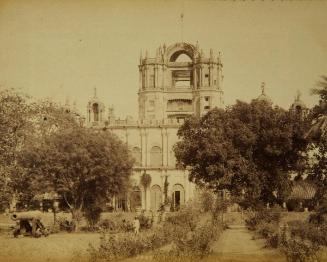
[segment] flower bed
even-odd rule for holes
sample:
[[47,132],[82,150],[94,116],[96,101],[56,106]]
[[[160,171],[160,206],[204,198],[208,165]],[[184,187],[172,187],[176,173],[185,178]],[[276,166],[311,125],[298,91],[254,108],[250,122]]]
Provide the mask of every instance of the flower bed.
[[219,237],[222,227],[217,222],[213,223],[211,220],[204,223],[199,223],[200,219],[200,215],[198,211],[189,207],[170,215],[165,222],[152,229],[145,230],[141,234],[137,235],[130,233],[112,235],[103,233],[100,242],[100,247],[96,248],[90,245],[89,251],[91,261],[114,261],[138,255],[142,253],[159,249],[161,247],[172,243],[172,247],[168,252],[156,251],[154,256],[156,260],[163,261],[167,258],[182,256],[185,257],[191,257],[193,260],[201,258],[209,254],[211,249],[211,244]]

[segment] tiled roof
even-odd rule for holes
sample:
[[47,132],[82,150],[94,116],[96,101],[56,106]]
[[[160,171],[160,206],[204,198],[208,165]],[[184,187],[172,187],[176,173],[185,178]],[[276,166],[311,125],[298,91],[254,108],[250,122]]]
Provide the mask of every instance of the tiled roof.
[[295,182],[293,186],[291,194],[289,197],[289,199],[311,199],[315,196],[316,190],[315,186],[312,184],[308,182],[302,181],[298,182]]

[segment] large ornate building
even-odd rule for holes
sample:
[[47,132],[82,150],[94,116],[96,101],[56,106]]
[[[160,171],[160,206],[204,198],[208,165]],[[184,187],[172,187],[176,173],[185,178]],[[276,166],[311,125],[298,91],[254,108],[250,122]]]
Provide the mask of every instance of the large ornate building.
[[[122,120],[116,119],[112,108],[106,109],[95,93],[94,98],[89,101],[87,108],[87,126],[94,128],[105,128],[110,130],[128,145],[135,159],[135,165],[133,169],[133,196],[117,196],[114,203],[116,209],[132,209],[139,206],[147,210],[157,210],[164,201],[164,184],[168,182],[168,194],[171,198],[173,207],[177,207],[183,204],[193,196],[195,187],[188,179],[188,171],[177,167],[173,147],[178,140],[177,130],[187,117],[191,115],[201,116],[214,107],[223,107],[222,74],[222,65],[220,53],[215,57],[211,49],[208,58],[199,48],[198,44],[194,45],[186,43],[177,43],[170,46],[160,46],[156,51],[156,57],[150,58],[146,52],[144,57],[140,56],[139,67],[139,74],[138,107],[139,117],[137,122],[130,118]],[[151,175],[151,185],[144,189],[139,180],[144,173]]]

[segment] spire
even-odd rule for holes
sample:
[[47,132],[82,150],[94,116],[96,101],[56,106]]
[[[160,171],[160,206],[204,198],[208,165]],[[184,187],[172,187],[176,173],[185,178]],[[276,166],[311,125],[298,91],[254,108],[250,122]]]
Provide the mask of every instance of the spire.
[[77,112],[77,110],[76,101],[74,99],[73,104],[73,111],[76,112]]
[[264,82],[262,82],[261,85],[261,93],[257,99],[259,101],[263,101],[271,105],[273,104],[272,100],[266,95],[265,91],[265,87],[266,83]]
[[262,95],[265,95],[265,82],[262,82],[261,85]]
[[140,59],[139,57],[140,61],[140,64],[142,64],[143,57],[142,54],[142,50],[140,50]]
[[218,54],[217,59],[218,64],[221,65],[222,65],[221,57],[221,53],[219,50]]
[[183,29],[184,25],[184,1],[182,1],[182,8],[180,17],[181,33],[181,40],[182,44],[184,40],[183,37],[183,33],[184,33],[183,31],[184,27]]
[[65,106],[68,107],[69,107],[70,103],[68,95],[65,100]]
[[94,87],[94,98],[97,98],[97,89],[98,88]]
[[213,60],[213,51],[214,50],[210,49],[210,59]]
[[300,90],[297,90],[295,101],[300,101],[301,95],[301,94]]
[[181,42],[183,42],[183,20],[184,16],[183,11],[180,16],[181,22]]

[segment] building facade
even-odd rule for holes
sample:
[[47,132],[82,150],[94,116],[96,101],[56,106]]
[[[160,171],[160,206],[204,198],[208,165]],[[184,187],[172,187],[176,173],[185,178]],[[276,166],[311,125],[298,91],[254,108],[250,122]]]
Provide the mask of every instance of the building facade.
[[[140,56],[139,67],[138,112],[138,120],[127,118],[123,120],[116,119],[113,108],[106,109],[95,93],[94,97],[90,100],[87,106],[87,114],[86,123],[89,128],[104,128],[112,132],[128,145],[135,160],[132,178],[134,191],[127,195],[117,196],[113,202],[115,209],[132,210],[139,206],[143,209],[157,211],[164,201],[164,195],[165,183],[173,207],[177,208],[193,197],[195,188],[194,184],[188,181],[188,170],[177,168],[173,147],[178,140],[177,133],[178,129],[187,117],[192,115],[201,116],[214,107],[223,107],[222,74],[222,65],[220,53],[215,57],[211,49],[208,58],[199,48],[198,44],[194,45],[186,43],[177,43],[170,46],[160,46],[156,51],[156,56],[151,59],[146,51],[145,56]],[[151,184],[144,189],[140,181],[143,174],[151,175]]]

